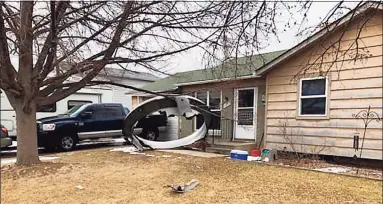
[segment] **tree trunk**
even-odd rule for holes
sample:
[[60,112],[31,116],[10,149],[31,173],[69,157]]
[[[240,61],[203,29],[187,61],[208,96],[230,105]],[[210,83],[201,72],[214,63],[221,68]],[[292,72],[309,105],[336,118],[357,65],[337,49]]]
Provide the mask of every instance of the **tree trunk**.
[[39,163],[38,152],[37,138],[36,117],[36,110],[35,105],[33,102],[31,105],[31,109],[28,110],[27,113],[23,110],[23,104],[17,104],[15,108],[16,113],[17,135],[17,164],[25,165],[29,165]]

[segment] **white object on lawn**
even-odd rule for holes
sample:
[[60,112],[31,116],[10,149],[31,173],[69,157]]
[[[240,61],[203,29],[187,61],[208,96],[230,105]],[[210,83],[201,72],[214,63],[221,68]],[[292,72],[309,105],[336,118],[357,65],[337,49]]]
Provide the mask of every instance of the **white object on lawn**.
[[127,153],[131,153],[138,152],[138,149],[132,146],[126,146],[128,147],[115,148],[109,151],[112,151],[110,152],[121,151]]
[[261,157],[257,156],[259,157],[248,156],[248,161],[261,161]]
[[345,173],[351,170],[349,168],[341,167],[328,167],[326,168],[322,168],[314,169],[314,170],[323,172],[334,173]]
[[168,155],[163,155],[162,157],[166,158],[170,158],[172,156]]
[[155,157],[155,155],[147,154],[142,152],[138,152],[138,148],[137,150],[136,148],[132,146],[128,146],[128,147],[117,148],[110,150],[111,152],[120,151],[131,154],[132,155],[142,155],[150,157]]

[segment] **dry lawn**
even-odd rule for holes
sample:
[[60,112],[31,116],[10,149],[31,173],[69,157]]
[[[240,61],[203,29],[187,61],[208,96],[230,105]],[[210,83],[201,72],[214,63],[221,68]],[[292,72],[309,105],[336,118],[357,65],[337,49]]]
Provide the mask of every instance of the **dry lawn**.
[[[99,149],[95,150],[79,151],[68,154],[59,154],[60,160],[45,162],[37,166],[29,167],[10,166],[2,167],[1,188],[1,204],[53,203],[57,204],[66,203],[93,203],[97,204],[132,203],[144,204],[149,203],[161,204],[168,203],[239,203],[243,204],[266,203],[359,203],[382,203],[382,182],[352,177],[300,170],[282,168],[232,160],[224,158],[203,158],[160,152],[154,152],[150,154],[161,155],[166,154],[171,156],[170,158],[156,157],[149,157],[119,152],[111,152],[107,149]],[[191,191],[184,194],[173,194],[169,188],[163,187],[168,184],[181,184],[196,178],[201,184]],[[80,184],[84,189],[77,189]]]

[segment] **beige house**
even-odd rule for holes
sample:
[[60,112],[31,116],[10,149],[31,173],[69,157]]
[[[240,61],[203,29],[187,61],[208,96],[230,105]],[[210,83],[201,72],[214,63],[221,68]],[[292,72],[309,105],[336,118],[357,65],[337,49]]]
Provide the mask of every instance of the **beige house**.
[[[191,94],[204,101],[210,106],[215,117],[219,118],[212,129],[220,130],[215,136],[221,140],[251,143],[255,146],[263,146],[280,150],[294,151],[313,154],[320,154],[351,157],[360,151],[354,149],[354,136],[359,135],[359,149],[363,145],[363,158],[382,160],[382,121],[373,121],[369,124],[364,142],[362,142],[364,126],[363,120],[354,117],[359,111],[368,110],[368,106],[382,118],[382,51],[383,47],[382,4],[376,3],[366,3],[359,9],[346,15],[326,28],[318,32],[291,49],[284,51],[269,53],[238,59],[238,66],[228,62],[216,68],[181,73],[162,79],[143,87],[152,91]],[[198,125],[198,121],[185,121],[180,119],[179,137],[186,135]]]

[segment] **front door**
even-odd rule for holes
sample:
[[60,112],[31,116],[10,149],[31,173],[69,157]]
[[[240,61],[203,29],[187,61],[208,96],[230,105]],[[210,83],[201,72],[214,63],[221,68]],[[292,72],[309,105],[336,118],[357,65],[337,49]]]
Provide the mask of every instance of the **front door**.
[[235,121],[234,134],[234,139],[240,139],[255,140],[256,136],[256,118],[257,96],[257,87],[251,88],[235,89],[235,96],[234,117]]

